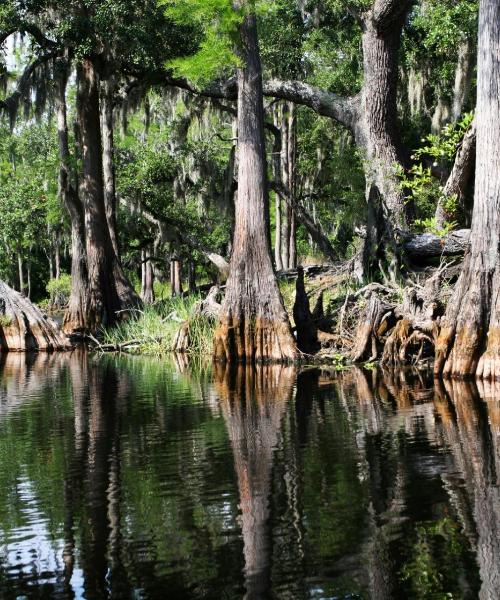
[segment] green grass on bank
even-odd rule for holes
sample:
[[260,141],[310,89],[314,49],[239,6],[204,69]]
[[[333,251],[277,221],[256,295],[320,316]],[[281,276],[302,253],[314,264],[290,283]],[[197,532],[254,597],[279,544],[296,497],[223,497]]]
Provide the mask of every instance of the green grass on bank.
[[104,344],[119,344],[135,340],[140,340],[140,345],[134,347],[134,351],[141,354],[154,355],[163,355],[172,351],[176,334],[184,322],[189,320],[191,341],[190,352],[194,354],[211,354],[213,347],[213,336],[216,324],[213,320],[200,316],[193,316],[193,311],[196,303],[201,299],[198,295],[179,298],[173,298],[145,307],[143,311],[137,311],[132,318],[104,331],[102,336]]

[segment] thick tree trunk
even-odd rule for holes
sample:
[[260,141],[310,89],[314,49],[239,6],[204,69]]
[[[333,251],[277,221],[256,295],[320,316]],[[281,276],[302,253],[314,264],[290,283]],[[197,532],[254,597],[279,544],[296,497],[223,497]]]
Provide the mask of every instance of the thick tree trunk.
[[215,334],[214,349],[215,358],[220,360],[263,361],[286,361],[296,359],[297,352],[288,317],[284,308],[272,263],[268,226],[269,205],[266,168],[262,87],[262,76],[255,15],[251,14],[244,17],[240,30],[241,36],[241,59],[244,66],[238,69],[238,149],[239,153],[238,174],[238,190],[235,211],[235,228],[229,276],[219,326]]
[[57,66],[57,73],[55,95],[60,163],[59,176],[59,193],[62,203],[68,212],[71,224],[71,274],[72,284],[68,307],[64,316],[63,329],[66,333],[83,332],[86,328],[87,271],[86,265],[84,221],[83,208],[76,190],[71,181],[70,153],[68,139],[66,93],[69,65],[64,61],[60,61]]
[[114,76],[110,76],[102,81],[101,90],[101,124],[102,136],[104,199],[107,223],[112,244],[116,256],[119,257],[119,251],[116,218],[116,195],[114,153],[113,112],[113,97],[115,86]]
[[449,222],[453,221],[457,215],[447,210],[447,202],[454,198],[458,207],[463,205],[469,183],[473,173],[476,154],[476,126],[474,121],[465,134],[464,138],[457,153],[454,165],[438,202],[435,215],[436,226],[442,229]]
[[500,379],[500,257],[499,250],[500,224],[500,92],[499,88],[500,74],[500,3],[496,0],[481,0],[479,19],[478,68],[476,125],[477,129],[477,145],[475,197],[470,240],[471,248],[464,262],[463,270],[444,318],[436,350],[435,373],[455,377],[475,376],[486,379]]
[[104,198],[98,79],[94,66],[90,60],[84,59],[78,70],[77,110],[81,135],[83,176],[80,186],[80,193],[85,216],[86,249],[88,277],[87,325],[89,329],[95,329],[102,325],[109,325],[117,320],[117,312],[140,304],[140,300],[125,276],[119,260],[114,251],[107,222]]
[[[397,115],[398,54],[402,29],[411,2],[383,2],[377,0],[369,11],[363,16],[362,24],[363,68],[364,76],[360,110],[355,127],[356,144],[364,151],[366,184],[366,196],[368,207],[367,234],[365,240],[363,261],[366,272],[376,264],[377,254],[389,263],[390,275],[395,276],[398,266],[397,248],[400,233],[407,231],[412,211],[401,188],[397,173],[397,167],[405,167],[406,161],[401,143]],[[378,249],[384,247],[388,254],[384,257],[380,256]]]

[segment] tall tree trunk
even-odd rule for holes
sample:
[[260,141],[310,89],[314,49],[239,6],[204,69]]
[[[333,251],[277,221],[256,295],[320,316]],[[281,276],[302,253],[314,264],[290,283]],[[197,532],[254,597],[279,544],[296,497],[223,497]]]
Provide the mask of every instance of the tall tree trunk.
[[402,30],[410,3],[377,0],[362,18],[362,36],[364,81],[361,96],[361,104],[355,128],[356,143],[364,151],[368,217],[363,260],[365,273],[376,264],[377,249],[384,247],[380,243],[383,239],[387,255],[383,259],[389,263],[390,274],[394,276],[398,267],[397,251],[400,233],[408,230],[411,210],[399,183],[396,166],[406,166],[406,159],[401,143],[397,115],[398,56]]
[[193,260],[190,260],[188,264],[188,289],[190,294],[196,293],[196,266]]
[[87,274],[85,247],[85,240],[83,208],[76,190],[71,181],[70,153],[69,149],[67,119],[66,91],[69,67],[66,61],[62,60],[57,63],[55,98],[57,120],[60,163],[59,176],[59,193],[62,203],[68,212],[71,224],[71,279],[72,283],[70,296],[67,310],[64,316],[63,329],[66,333],[82,332],[86,329]]
[[282,258],[284,268],[288,270],[295,268],[296,264],[295,216],[293,206],[295,202],[296,194],[296,155],[297,149],[296,144],[297,140],[296,135],[296,106],[292,103],[287,103],[283,106],[282,121],[282,130],[283,148],[282,167],[283,171],[282,180],[285,188],[289,190],[292,202],[287,203],[285,217],[283,221],[282,248]]
[[275,257],[275,266],[277,271],[283,271],[282,252],[282,204],[280,195],[276,192],[275,201],[275,247],[274,251]]
[[436,349],[435,373],[455,377],[465,377],[475,375],[480,378],[489,379],[500,378],[500,250],[498,241],[500,237],[500,95],[499,90],[500,70],[500,3],[496,0],[481,0],[479,14],[478,66],[476,125],[477,129],[477,145],[475,197],[470,240],[470,250],[465,260],[462,272],[444,318]]
[[27,266],[27,295],[28,299],[31,299],[31,263],[32,262],[28,261]]
[[150,250],[144,250],[142,253],[142,275],[141,298],[144,304],[153,304],[155,300],[154,287],[154,281],[153,266],[151,261]]
[[452,170],[437,204],[435,215],[436,226],[441,229],[445,226],[446,222],[454,221],[456,215],[447,209],[447,202],[453,199],[456,201],[457,208],[462,208],[469,183],[473,173],[476,154],[476,129],[475,122],[472,122],[464,137],[456,156]]
[[60,251],[60,235],[58,231],[56,235],[55,248],[55,278],[56,280],[60,279],[61,270]]
[[214,351],[215,359],[250,361],[281,361],[294,360],[297,354],[296,347],[278,286],[272,263],[268,224],[269,204],[266,167],[262,86],[262,76],[255,14],[248,14],[243,19],[240,30],[241,37],[240,58],[244,66],[238,69],[238,190],[235,211],[235,228],[229,276],[219,326],[215,334]]
[[23,261],[21,251],[18,251],[17,255],[18,269],[19,291],[22,295],[24,292],[25,286],[24,282]]
[[474,59],[474,41],[470,38],[466,38],[460,41],[458,49],[458,59],[455,74],[452,109],[451,114],[453,121],[458,121],[464,109],[470,89],[473,75]]
[[116,218],[116,192],[115,177],[114,154],[113,110],[113,97],[115,86],[115,80],[112,75],[102,81],[101,90],[101,117],[103,165],[104,199],[107,222],[111,240],[115,254],[119,258],[119,251]]
[[117,312],[141,303],[140,300],[125,276],[118,258],[113,248],[106,216],[103,182],[98,77],[93,64],[89,59],[84,59],[78,68],[77,111],[81,135],[83,176],[80,186],[80,192],[85,218],[86,249],[88,276],[87,326],[91,329],[95,329],[102,325],[109,325],[117,320]]
[[172,297],[178,297],[182,296],[183,292],[182,283],[182,266],[181,261],[175,256],[171,258],[170,266],[170,270],[171,290]]

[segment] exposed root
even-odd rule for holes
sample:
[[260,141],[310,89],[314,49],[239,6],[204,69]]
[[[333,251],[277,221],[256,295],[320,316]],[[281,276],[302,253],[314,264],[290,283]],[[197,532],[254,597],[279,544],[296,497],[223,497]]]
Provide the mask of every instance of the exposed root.
[[0,351],[42,351],[65,350],[69,349],[70,345],[58,328],[55,322],[45,318],[39,309],[25,297],[0,281]]
[[294,339],[291,333],[288,321],[272,321],[262,318],[246,319],[243,315],[239,317],[233,316],[223,317],[215,333],[214,342],[214,357],[216,361],[241,362],[272,363],[283,363],[296,361],[298,355]]

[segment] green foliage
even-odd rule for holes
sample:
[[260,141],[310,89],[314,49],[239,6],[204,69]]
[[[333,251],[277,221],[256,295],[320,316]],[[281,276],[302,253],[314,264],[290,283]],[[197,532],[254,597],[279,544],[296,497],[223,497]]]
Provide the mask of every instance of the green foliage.
[[410,167],[409,172],[404,172],[402,168],[397,169],[401,185],[408,198],[412,198],[417,209],[418,218],[414,222],[417,229],[443,235],[456,228],[457,224],[455,219],[448,222],[444,228],[437,228],[434,215],[438,201],[443,201],[446,214],[451,215],[457,215],[458,204],[455,196],[443,198],[443,186],[433,173],[432,167],[426,165],[431,159],[434,167],[440,167],[446,170],[451,169],[456,154],[465,134],[471,125],[473,118],[473,113],[466,113],[459,122],[445,125],[440,134],[431,134],[421,139],[423,145],[414,152],[412,159],[420,161]]
[[141,340],[141,344],[136,349],[137,353],[158,356],[164,355],[172,351],[175,337],[182,323],[189,320],[190,324],[190,353],[208,356],[212,353],[213,336],[215,328],[215,322],[211,319],[199,315],[193,316],[193,309],[200,298],[196,296],[173,298],[155,305],[145,307],[144,311],[139,311],[130,319],[111,329],[103,331],[103,339],[105,343],[117,344],[132,340]]
[[12,323],[12,318],[4,314],[3,314],[1,315],[0,316],[0,327],[9,327]]
[[169,61],[167,65],[176,73],[185,76],[196,84],[203,85],[220,75],[237,66],[239,62],[234,52],[234,48],[237,42],[238,30],[244,14],[240,11],[236,11],[231,0],[160,0],[160,5],[164,6],[166,15],[177,23],[184,24],[189,22],[202,32],[202,37],[197,52],[189,56]]
[[61,307],[65,306],[68,303],[71,291],[71,275],[62,272],[59,279],[50,279],[46,287],[48,293],[50,298],[51,304]]
[[445,517],[435,522],[420,523],[416,528],[414,544],[411,550],[411,557],[403,566],[400,573],[401,580],[410,584],[414,597],[419,598],[433,598],[443,600],[458,598],[462,597],[460,589],[456,587],[457,571],[463,561],[467,544],[458,524],[451,517]]
[[474,117],[474,113],[470,112],[464,115],[458,123],[450,123],[444,126],[442,130],[439,134],[430,134],[421,140],[425,145],[415,151],[412,158],[416,160],[427,156],[434,159],[434,165],[438,167],[438,162],[445,161],[448,165],[452,162],[461,143],[465,134],[471,125]]

